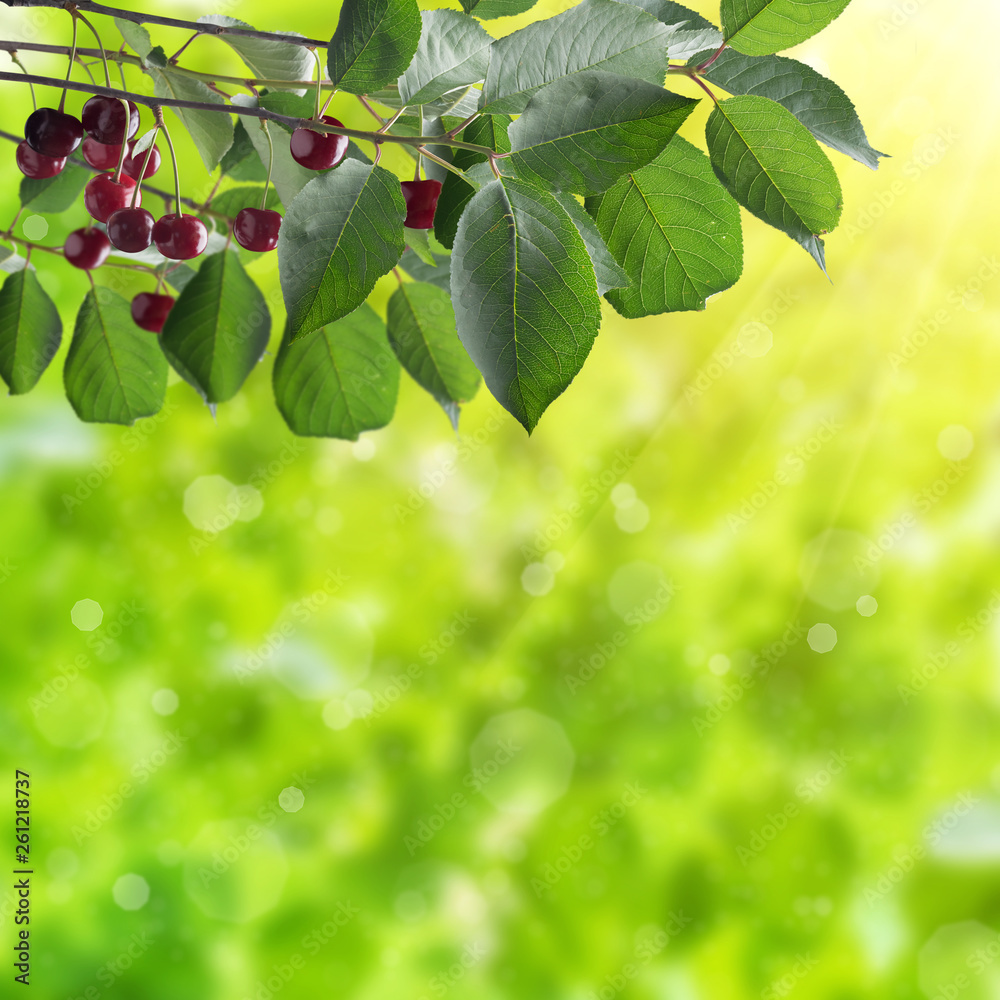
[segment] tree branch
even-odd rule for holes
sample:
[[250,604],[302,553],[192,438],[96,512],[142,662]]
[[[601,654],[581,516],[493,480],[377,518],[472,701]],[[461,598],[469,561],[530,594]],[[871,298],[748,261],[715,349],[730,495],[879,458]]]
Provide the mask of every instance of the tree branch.
[[[152,24],[189,30],[209,35],[220,35],[227,34],[280,42],[313,48],[326,48],[330,42],[281,33],[263,32],[251,29],[243,29],[196,22],[119,9],[88,0],[74,0],[73,6],[82,12],[121,18],[139,24]],[[68,6],[66,0],[2,0],[7,6],[32,8],[43,7],[64,9]]]

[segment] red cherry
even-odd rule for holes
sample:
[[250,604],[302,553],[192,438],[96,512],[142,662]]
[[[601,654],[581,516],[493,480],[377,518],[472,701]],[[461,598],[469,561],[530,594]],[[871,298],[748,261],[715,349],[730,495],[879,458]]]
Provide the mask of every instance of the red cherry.
[[[101,222],[107,222],[112,213],[124,208],[130,204],[136,182],[132,178],[123,176],[117,183],[112,173],[102,173],[94,177],[87,183],[84,193],[84,205],[93,218]],[[141,190],[136,197],[136,209],[141,205]]]
[[401,182],[401,188],[407,210],[404,226],[415,229],[432,229],[435,212],[442,186],[440,181],[428,179]]
[[[134,179],[138,181],[146,155],[145,151],[135,157],[130,151],[125,158],[123,166],[123,172]],[[158,171],[161,163],[161,155],[158,148],[154,145],[145,171],[142,176],[142,180],[151,177]]]
[[[293,157],[300,165],[312,170],[323,170],[336,166],[343,158],[347,150],[349,142],[348,137],[329,133],[320,133],[304,127],[294,130],[290,142],[290,150]],[[339,127],[344,127],[342,122],[330,116],[323,116],[321,120],[325,123]]]
[[19,169],[24,176],[33,179],[41,179],[55,176],[63,170],[66,162],[66,157],[50,157],[39,153],[32,149],[25,140],[18,144],[16,151],[16,162]]
[[64,254],[67,261],[77,268],[88,270],[95,269],[105,262],[110,252],[111,244],[106,234],[101,230],[95,227],[88,227],[75,230],[69,234],[64,246]]
[[128,101],[129,111],[126,135],[126,115],[122,103],[119,99],[103,96],[93,96],[85,103],[82,113],[82,126],[91,137],[101,143],[120,145],[135,135],[139,125],[139,111],[132,102]]
[[277,245],[282,216],[277,211],[247,207],[240,210],[234,222],[233,231],[236,240],[243,248],[256,252],[265,252],[274,250]]
[[52,108],[39,108],[30,115],[25,124],[25,140],[34,151],[50,157],[65,157],[74,151],[81,143],[83,136],[83,127],[80,121],[74,117]]
[[88,135],[82,142],[82,154],[87,163],[98,170],[117,170],[121,146],[101,143]]
[[138,253],[148,248],[152,241],[154,218],[146,208],[119,208],[107,220],[108,237],[116,248],[127,253]]
[[169,295],[144,292],[136,295],[131,304],[131,312],[134,322],[141,328],[150,332],[159,333],[161,332],[167,317],[175,302],[174,298]]
[[175,214],[167,214],[156,221],[152,234],[152,238],[159,252],[170,259],[184,260],[196,257],[204,251],[207,244],[208,236],[206,227],[196,216],[183,214],[179,216]]

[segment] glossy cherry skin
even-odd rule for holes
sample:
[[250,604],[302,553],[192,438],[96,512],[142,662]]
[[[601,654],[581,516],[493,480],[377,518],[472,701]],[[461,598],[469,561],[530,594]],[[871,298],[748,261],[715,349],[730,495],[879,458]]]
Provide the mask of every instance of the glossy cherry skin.
[[85,103],[82,113],[82,125],[85,131],[98,142],[108,144],[120,145],[135,135],[139,125],[139,111],[130,100],[128,122],[126,123],[125,111],[120,100],[104,96],[93,96]]
[[55,176],[63,170],[66,162],[66,157],[50,157],[38,153],[30,147],[26,141],[21,141],[16,148],[16,162],[19,169],[24,176],[33,179],[42,179]]
[[[290,142],[290,150],[293,157],[300,165],[312,170],[322,170],[334,167],[341,161],[346,153],[349,142],[348,137],[327,133],[320,133],[307,128],[298,128],[293,132]],[[321,120],[325,123],[343,128],[343,123],[331,116],[323,116]]]
[[277,211],[247,207],[242,209],[236,217],[233,228],[234,239],[245,249],[256,252],[266,252],[274,250],[277,245],[282,217]]
[[[101,222],[107,222],[112,213],[129,205],[136,182],[130,177],[122,176],[120,182],[115,182],[113,173],[104,173],[95,176],[88,182],[84,190],[84,206],[93,218]],[[141,190],[136,197],[136,207],[141,206]]]
[[401,182],[402,191],[407,210],[404,226],[415,229],[432,229],[435,212],[443,183],[436,180],[422,180]]
[[34,151],[49,157],[66,157],[80,146],[84,133],[83,127],[80,121],[74,117],[52,108],[39,108],[30,115],[25,124],[25,140]]
[[[140,179],[139,175],[146,157],[145,151],[134,157],[130,151],[126,156],[123,165],[123,172],[137,181]],[[158,148],[154,145],[145,171],[142,176],[143,180],[152,176],[159,170],[161,162],[161,155]]]
[[152,233],[153,241],[161,254],[171,259],[184,260],[196,257],[204,251],[207,244],[208,236],[206,227],[196,216],[168,214],[157,220]]
[[117,170],[121,147],[120,144],[112,145],[101,143],[88,135],[84,138],[81,149],[82,154],[87,163],[99,170]]
[[152,241],[152,235],[155,221],[149,210],[138,208],[121,208],[112,214],[107,221],[108,236],[112,244],[118,249],[127,253],[138,253],[148,248]]
[[157,333],[161,332],[167,317],[175,302],[173,296],[144,292],[136,295],[131,304],[131,314],[134,321],[139,327],[150,332]]
[[75,230],[68,235],[64,247],[64,254],[67,261],[75,267],[86,270],[95,269],[105,262],[111,250],[111,244],[106,234],[101,230],[95,227],[88,227]]

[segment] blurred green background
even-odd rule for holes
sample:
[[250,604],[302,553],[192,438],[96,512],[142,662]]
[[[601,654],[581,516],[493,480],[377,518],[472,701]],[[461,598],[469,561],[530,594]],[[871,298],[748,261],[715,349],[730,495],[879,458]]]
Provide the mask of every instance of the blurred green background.
[[[855,100],[874,146],[893,155],[876,174],[833,152],[847,201],[840,230],[827,239],[831,284],[787,238],[747,217],[745,277],[703,313],[624,322],[609,310],[589,363],[529,440],[484,390],[466,410],[456,439],[438,406],[404,377],[396,422],[356,443],[292,439],[271,401],[269,357],[214,421],[189,386],[173,381],[164,414],[127,429],[79,424],[60,390],[64,348],[34,393],[0,403],[0,707],[7,765],[33,775],[33,985],[45,998],[305,998],[730,998],[1000,998],[1000,673],[998,314],[996,6],[931,0],[859,0],[796,55],[835,78]],[[336,9],[245,0],[222,11],[264,28],[331,35]],[[40,260],[40,274],[70,330],[88,280],[68,265]],[[4,11],[1,36],[66,44],[66,15]],[[237,66],[223,43],[201,38],[186,51],[192,68]],[[3,128],[16,133],[31,106],[25,88],[4,84]],[[182,137],[184,191],[203,197],[211,183]],[[47,221],[52,245],[86,220],[82,204]],[[0,220],[15,216],[18,176],[8,148]],[[13,890],[0,891],[4,949],[11,956]],[[540,3],[529,15],[489,25],[498,34],[561,8]],[[264,288],[275,287],[275,255],[250,265]],[[192,18],[221,8],[173,3],[170,14]],[[59,60],[25,54],[32,70],[60,72]],[[334,111],[357,125],[365,117],[345,99]],[[698,143],[706,107],[683,130]],[[186,36],[154,31],[170,53]]]

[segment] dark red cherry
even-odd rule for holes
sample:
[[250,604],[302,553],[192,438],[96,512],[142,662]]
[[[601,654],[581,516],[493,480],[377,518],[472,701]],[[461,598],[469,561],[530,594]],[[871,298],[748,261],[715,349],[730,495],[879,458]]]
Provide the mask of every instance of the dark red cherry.
[[[122,176],[120,182],[116,182],[112,173],[103,173],[91,178],[84,189],[84,205],[93,218],[101,222],[107,222],[112,213],[124,208],[130,204],[136,181],[129,177]],[[141,190],[136,197],[136,209],[141,205]]]
[[84,134],[81,122],[73,116],[51,108],[39,108],[30,115],[25,124],[25,140],[34,151],[49,157],[66,157],[80,145]]
[[138,253],[148,248],[151,244],[154,225],[154,218],[146,208],[120,208],[112,214],[107,221],[108,238],[117,249],[127,253]]
[[415,229],[432,229],[435,212],[442,186],[441,181],[427,179],[401,182],[402,193],[406,204],[407,212],[404,222],[404,226]]
[[83,141],[81,151],[86,162],[96,169],[108,171],[117,169],[121,148],[120,144],[112,145],[101,143],[88,135]]
[[[146,157],[146,150],[135,157],[130,151],[125,158],[123,166],[123,172],[138,181],[141,169]],[[159,169],[161,162],[161,155],[158,149],[154,144],[145,172],[142,176],[144,180],[154,175]]]
[[131,304],[131,312],[134,322],[141,328],[150,332],[159,333],[161,332],[167,317],[175,302],[174,298],[169,295],[144,292],[136,295]]
[[208,236],[206,227],[196,216],[183,214],[179,216],[175,214],[167,214],[156,221],[152,235],[153,241],[161,254],[171,259],[184,260],[196,257],[204,251],[207,244]]
[[38,153],[30,147],[26,141],[21,141],[16,148],[16,162],[19,169],[24,176],[33,179],[42,179],[55,176],[63,170],[66,162],[66,157],[50,157]]
[[95,227],[88,227],[75,230],[68,235],[64,247],[64,254],[67,261],[77,268],[88,270],[95,269],[105,262],[110,252],[111,244],[106,234],[101,230]]
[[[347,150],[349,142],[347,137],[334,134],[317,132],[307,128],[297,128],[293,133],[290,142],[290,150],[293,157],[300,165],[312,170],[323,170],[336,166],[343,158]],[[321,120],[325,123],[339,127],[344,127],[342,122],[330,116],[323,116]]]
[[274,250],[277,245],[282,216],[277,211],[247,207],[240,210],[234,222],[233,231],[236,240],[243,248],[256,252],[265,252]]
[[129,113],[127,123],[125,110],[120,99],[103,96],[93,96],[85,103],[82,113],[82,126],[89,135],[100,143],[120,145],[135,135],[139,125],[139,112],[135,105],[129,100]]

